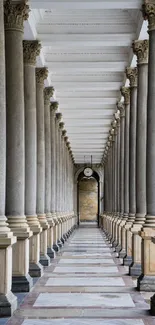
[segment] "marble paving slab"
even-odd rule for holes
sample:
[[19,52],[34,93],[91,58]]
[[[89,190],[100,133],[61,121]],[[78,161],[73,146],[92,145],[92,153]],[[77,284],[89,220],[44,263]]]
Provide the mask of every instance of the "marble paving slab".
[[104,308],[109,307],[113,308],[116,307],[118,308],[123,307],[135,307],[135,305],[130,295],[131,294],[125,293],[116,293],[114,294],[110,293],[106,294],[102,293],[90,293],[92,294],[86,293],[40,293],[36,301],[33,306],[36,307],[83,307],[81,308],[88,307],[100,307]]
[[100,259],[98,258],[97,260],[95,259],[86,258],[88,259],[82,259],[78,258],[80,259],[59,259],[61,260],[57,263],[60,264],[115,264],[112,258],[110,259]]
[[102,257],[111,257],[111,253],[106,252],[104,253],[91,253],[75,252],[65,252],[61,255],[64,256],[79,257],[83,256],[83,257],[87,258],[88,257],[93,257],[97,258]]
[[77,266],[75,267],[65,266],[59,267],[61,266],[56,266],[53,272],[54,273],[86,273],[104,273],[108,274],[109,273],[118,273],[118,268],[115,266],[107,267],[109,266],[101,267],[94,267],[96,266],[86,267]]
[[84,319],[78,318],[80,319],[44,319],[40,320],[36,319],[28,319],[23,321],[22,325],[144,325],[143,321],[140,319],[98,319]]
[[65,248],[65,251],[70,250],[75,251],[73,250],[78,251],[83,250],[87,252],[87,251],[98,252],[110,252],[110,248],[106,247],[100,248],[101,247],[97,248],[99,247],[84,248],[84,246],[82,250],[82,247],[74,246],[71,247],[69,246]]
[[49,278],[45,285],[46,286],[75,286],[73,287],[82,286],[101,286],[99,287],[106,286],[125,286],[125,284],[122,278],[116,277],[118,278],[110,278],[106,277],[100,278],[90,278],[92,277],[86,278],[79,277],[73,278],[73,277],[71,278]]

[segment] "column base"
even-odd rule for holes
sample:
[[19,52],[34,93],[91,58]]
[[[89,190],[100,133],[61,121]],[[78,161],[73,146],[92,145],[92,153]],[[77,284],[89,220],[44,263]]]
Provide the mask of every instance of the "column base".
[[12,316],[14,312],[17,308],[17,297],[10,291],[7,295],[1,294],[0,295],[0,317],[8,317]]
[[149,276],[141,274],[137,280],[137,289],[140,291],[150,292],[153,291],[154,293],[155,289],[155,276]]
[[132,262],[132,257],[130,256],[125,256],[127,257],[123,258],[123,265],[126,266],[131,266]]
[[61,242],[64,244],[65,243],[65,239],[63,235],[61,238]]
[[118,246],[118,242],[114,241],[112,243],[112,247],[116,248]]
[[122,249],[121,246],[122,245],[118,245],[115,249],[116,252],[119,253],[120,253]]
[[122,249],[119,253],[119,258],[123,258],[123,260],[126,256],[127,255],[125,249]]
[[61,249],[63,246],[63,244],[61,240],[59,240],[58,239],[57,244]]
[[152,316],[155,316],[155,296],[154,294],[151,298],[150,304],[151,306],[150,312]]
[[55,252],[59,252],[60,249],[58,245],[57,244],[53,244],[53,248]]
[[37,263],[34,262],[33,264],[32,261],[29,265],[29,273],[31,277],[39,277],[43,276],[43,267],[39,262]]
[[40,255],[40,259],[39,263],[43,266],[49,266],[50,264],[50,257],[46,254],[43,255],[43,254]]
[[18,293],[21,292],[29,292],[33,286],[33,280],[29,274],[25,275],[27,276],[13,276],[12,279],[12,292]]
[[55,253],[54,249],[53,249],[49,247],[47,249],[47,254],[51,259],[55,258]]
[[64,233],[63,237],[66,242],[67,240],[67,235],[65,234]]
[[132,263],[129,268],[129,275],[132,276],[136,276],[137,277],[141,275],[142,271],[141,264],[136,263]]

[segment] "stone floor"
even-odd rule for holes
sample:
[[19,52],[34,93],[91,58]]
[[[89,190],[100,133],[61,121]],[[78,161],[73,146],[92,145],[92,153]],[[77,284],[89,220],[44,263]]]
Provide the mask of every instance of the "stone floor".
[[155,318],[149,315],[149,307],[142,294],[136,291],[134,282],[131,277],[127,275],[127,268],[122,266],[121,261],[116,256],[103,234],[94,224],[94,228],[88,224],[88,227],[81,227],[75,232],[49,267],[45,269],[44,276],[38,280],[33,289],[26,297],[12,318],[8,320],[7,325],[95,325],[151,325],[155,324]]

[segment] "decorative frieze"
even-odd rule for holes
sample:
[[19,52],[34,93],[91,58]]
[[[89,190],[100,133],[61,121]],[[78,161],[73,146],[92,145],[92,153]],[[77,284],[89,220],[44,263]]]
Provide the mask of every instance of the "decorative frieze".
[[28,5],[27,4],[28,1],[26,0],[25,1],[18,4],[13,3],[12,0],[6,0],[4,3],[4,16],[5,26],[5,30],[18,30],[23,32],[24,25],[23,25],[26,20],[28,19],[30,10]]
[[149,31],[154,30],[155,30],[155,5],[154,1],[149,0],[145,0],[145,2],[142,6],[142,11],[144,20],[148,20]]
[[137,80],[138,72],[137,67],[131,68],[133,67],[127,67],[126,70],[126,75],[130,82],[130,86],[131,88],[136,87],[137,87]]
[[36,68],[36,82],[39,84],[44,85],[44,80],[47,79],[48,75],[48,69],[45,67],[41,67],[43,68]]
[[137,57],[137,64],[148,64],[148,58],[149,44],[149,40],[137,40],[135,41],[134,41],[132,45],[133,51],[133,52]]
[[124,97],[124,101],[125,105],[126,105],[130,103],[130,88],[128,87],[121,87],[121,90],[120,88],[122,96]]
[[39,56],[41,48],[41,46],[40,42],[36,40],[32,41],[30,41],[24,40],[23,43],[23,49],[24,63],[28,64],[33,65],[35,66],[36,62],[36,57]]

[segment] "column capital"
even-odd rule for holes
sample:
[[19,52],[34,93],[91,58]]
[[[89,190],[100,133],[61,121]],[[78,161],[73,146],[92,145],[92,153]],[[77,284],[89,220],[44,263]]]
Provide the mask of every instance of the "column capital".
[[145,2],[142,6],[142,12],[144,20],[148,20],[148,23],[149,31],[155,30],[155,2],[151,0],[145,0]]
[[137,67],[131,68],[133,67],[127,67],[126,70],[126,75],[128,80],[129,78],[130,83],[130,87],[132,88],[137,87],[137,80],[138,72]]
[[148,58],[149,44],[149,40],[145,40],[147,39],[143,40],[135,40],[132,44],[133,52],[137,57],[137,63],[138,65],[143,64],[148,64]]
[[118,102],[117,105],[117,107],[120,112],[120,118],[125,117],[125,108],[123,103],[122,102]]
[[68,140],[68,136],[65,136],[64,139],[67,145]]
[[41,48],[41,45],[39,41],[37,40],[30,41],[28,40],[23,40],[23,49],[24,63],[32,65],[35,65],[36,63],[36,57],[39,56]]
[[67,131],[65,130],[62,131],[62,136],[65,137],[66,137],[67,133]]
[[58,112],[60,113],[56,113],[56,118],[59,124],[60,120],[61,122],[62,117],[62,113]]
[[60,122],[59,125],[59,129],[61,130],[65,129],[64,128],[65,123],[64,122]]
[[50,99],[53,95],[54,91],[54,88],[52,87],[45,87],[44,90],[44,102],[46,103],[50,103]]
[[24,2],[16,4],[11,1],[13,0],[6,0],[4,4],[4,16],[5,26],[5,30],[18,30],[23,32],[24,26],[24,21],[28,19],[30,10],[28,5],[27,4],[27,0],[24,1]]
[[51,102],[50,107],[51,111],[55,113],[57,110],[59,106],[59,104],[56,100],[55,102]]
[[43,68],[36,68],[36,82],[39,84],[44,85],[44,80],[47,79],[48,75],[48,69],[45,67],[41,67]]
[[121,87],[121,90],[120,88],[122,96],[124,97],[124,101],[125,105],[130,103],[130,88],[128,87]]

